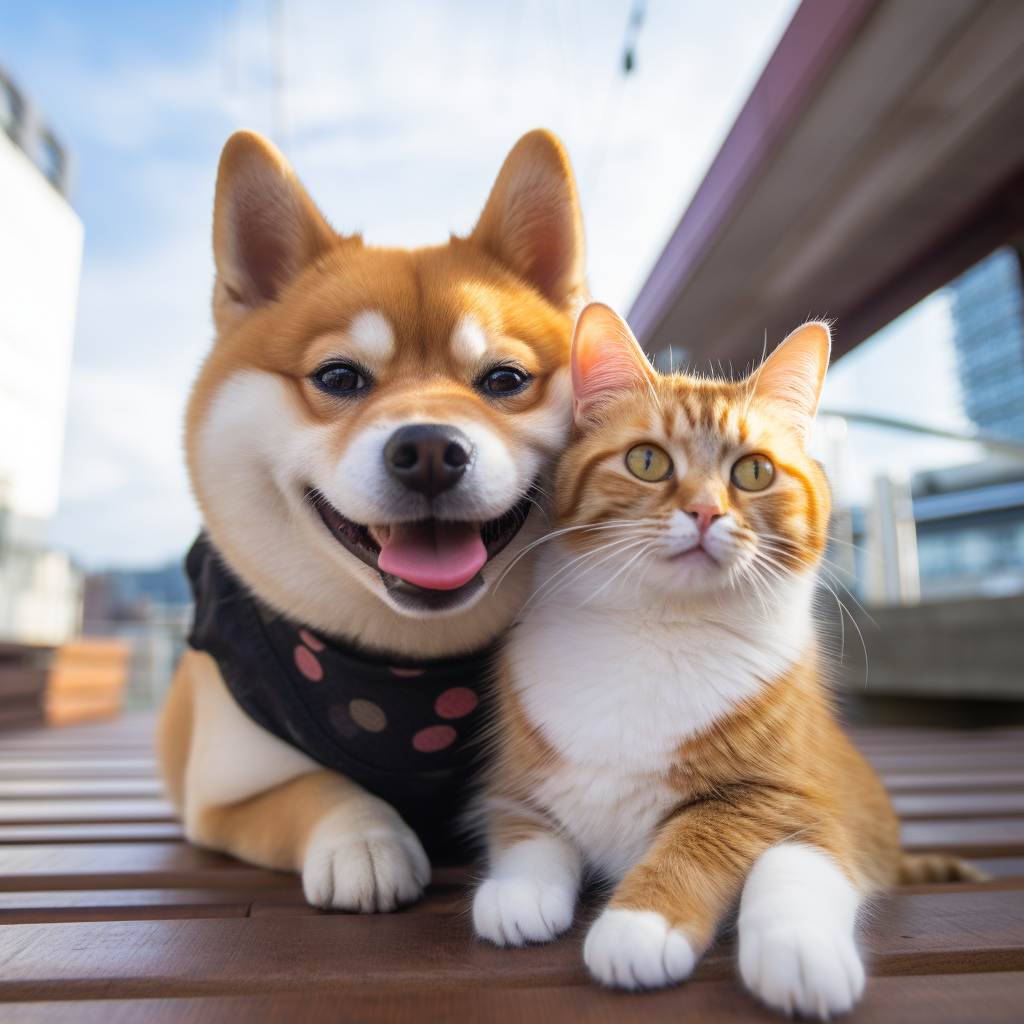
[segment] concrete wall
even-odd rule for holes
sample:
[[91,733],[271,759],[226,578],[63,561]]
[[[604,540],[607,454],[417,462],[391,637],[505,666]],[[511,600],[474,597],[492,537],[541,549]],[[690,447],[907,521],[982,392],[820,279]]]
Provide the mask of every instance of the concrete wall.
[[[870,608],[868,613],[850,604],[853,621],[845,616],[842,666],[838,670],[838,683],[847,692],[875,696],[905,696],[1003,700],[1024,700],[1024,596],[1004,598],[931,602],[911,607]],[[826,628],[835,664],[837,660],[840,630],[834,605],[827,613]]]

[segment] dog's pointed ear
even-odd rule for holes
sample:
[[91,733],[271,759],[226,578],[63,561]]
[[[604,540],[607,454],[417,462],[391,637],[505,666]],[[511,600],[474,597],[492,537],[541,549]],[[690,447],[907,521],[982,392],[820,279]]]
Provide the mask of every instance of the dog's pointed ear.
[[546,130],[534,130],[521,138],[506,158],[470,240],[494,256],[535,288],[557,308],[569,308],[586,295],[584,230],[575,181],[568,155],[558,138]]
[[317,209],[281,152],[261,135],[250,131],[237,131],[226,143],[219,162],[214,213],[213,242],[216,271],[213,310],[218,334],[235,324],[259,307],[277,298],[282,288],[312,260],[337,241],[337,236]]

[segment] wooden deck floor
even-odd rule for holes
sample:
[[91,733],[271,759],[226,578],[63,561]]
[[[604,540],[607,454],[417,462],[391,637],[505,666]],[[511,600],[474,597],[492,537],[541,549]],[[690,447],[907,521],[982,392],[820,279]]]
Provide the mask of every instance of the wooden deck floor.
[[[748,998],[735,980],[733,939],[726,935],[702,961],[692,981],[674,990],[640,995],[604,992],[590,984],[580,962],[587,916],[559,943],[508,952],[474,940],[467,912],[469,871],[439,868],[423,902],[394,915],[368,917],[320,913],[305,905],[297,878],[251,867],[185,844],[156,778],[147,716],[127,716],[112,724],[0,734],[0,1002],[3,1022],[222,1022],[417,1021],[562,1022],[779,1021]],[[889,785],[902,819],[908,849],[956,851],[993,875],[991,883],[906,887],[874,908],[863,929],[872,978],[851,1022],[1024,1021],[1024,730],[950,731],[858,727],[852,735]]]

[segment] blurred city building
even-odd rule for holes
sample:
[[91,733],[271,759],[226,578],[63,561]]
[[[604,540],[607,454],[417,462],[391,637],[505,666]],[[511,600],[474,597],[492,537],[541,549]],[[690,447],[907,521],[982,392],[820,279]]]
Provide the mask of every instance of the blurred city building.
[[27,96],[0,67],[0,273],[0,640],[55,645],[77,632],[80,616],[81,578],[65,555],[47,548],[47,528],[57,508],[84,230],[82,222],[66,198],[71,173],[68,151]]
[[[979,429],[977,438],[991,440],[981,460],[921,470],[911,475],[898,470],[877,478],[870,505],[837,510],[833,531],[837,539],[829,558],[843,566],[842,583],[861,600],[876,605],[904,605],[958,598],[1008,596],[1024,593],[1024,283],[1018,249],[1006,245],[955,279],[943,290],[950,298],[959,381],[965,410]],[[825,459],[837,468],[835,456]]]
[[[881,331],[930,300],[939,312],[913,348],[921,373],[905,358],[898,371],[880,359],[872,370],[886,387],[858,391],[866,406],[822,415],[818,435],[838,498],[821,579],[825,619],[836,637],[838,674],[852,695],[1024,701],[1024,663],[1018,638],[1024,626],[1024,321],[1020,255],[1024,240],[1024,5],[1003,0],[946,0],[930,5],[925,19],[916,0],[804,0],[633,305],[628,321],[659,367],[690,365],[743,371],[811,314],[834,322],[833,360],[839,360],[867,341],[865,352],[880,351]],[[926,362],[948,346],[965,421],[950,396],[929,392]],[[844,469],[857,465],[862,477],[855,495],[843,493]],[[940,320],[949,337],[927,334]]]
[[114,637],[129,641],[133,649],[125,705],[129,708],[150,708],[158,705],[169,684],[179,657],[184,649],[192,618],[192,598],[189,584],[181,563],[175,562],[158,569],[136,571],[118,570],[86,575],[84,592],[83,633],[93,637]]
[[948,285],[954,299],[952,307],[956,329],[955,342],[967,414],[979,427],[989,433],[1024,439],[1024,290],[1022,286],[1022,263],[1024,248],[1002,247]]

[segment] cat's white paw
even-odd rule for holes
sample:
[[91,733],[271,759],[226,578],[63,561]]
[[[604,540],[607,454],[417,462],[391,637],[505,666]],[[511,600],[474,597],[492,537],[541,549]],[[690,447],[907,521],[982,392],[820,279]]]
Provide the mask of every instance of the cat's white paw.
[[740,934],[739,964],[742,980],[752,992],[770,1006],[791,1015],[795,1012],[824,1020],[849,1011],[862,993],[865,982],[865,971],[851,936],[838,934],[810,924],[772,926],[743,929]]
[[664,987],[687,979],[694,969],[696,957],[688,939],[679,929],[672,929],[662,915],[653,911],[635,911],[623,909],[610,909],[603,912],[591,927],[584,944],[584,960],[593,977],[604,985],[632,989]]
[[392,809],[379,800],[380,807],[363,807],[354,813],[348,808],[340,808],[319,822],[308,842],[303,861],[302,882],[307,901],[316,906],[363,913],[388,912],[419,898],[430,879],[430,864],[418,838]]
[[740,975],[748,988],[768,1005],[791,1015],[795,1013],[825,1019],[850,1011],[864,990],[865,972],[854,941],[854,921],[859,898],[852,885],[832,860],[821,851],[797,844],[784,844],[762,855],[750,874],[742,896],[738,923]]
[[474,926],[478,935],[499,945],[521,946],[529,942],[548,942],[568,928],[572,922],[580,876],[580,862],[575,850],[564,840],[552,834],[540,834],[511,846],[493,857],[488,877],[476,891],[473,907]]
[[501,877],[486,879],[476,891],[473,906],[473,919],[477,934],[499,945],[521,946],[529,942],[550,942],[572,924],[576,895],[576,888],[557,881],[545,882],[523,877]]

